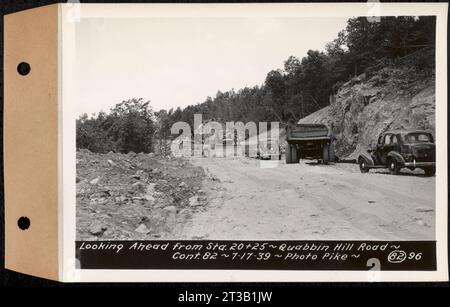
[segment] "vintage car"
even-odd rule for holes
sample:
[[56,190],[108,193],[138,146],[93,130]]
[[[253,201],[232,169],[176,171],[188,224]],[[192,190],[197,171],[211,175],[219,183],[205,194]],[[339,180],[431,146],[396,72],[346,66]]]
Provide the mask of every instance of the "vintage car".
[[359,169],[362,173],[366,173],[372,168],[388,168],[391,174],[398,174],[402,168],[407,168],[411,170],[418,168],[424,170],[426,176],[434,176],[436,167],[435,162],[435,146],[432,134],[428,132],[420,130],[395,130],[384,132],[379,136],[377,144],[370,149],[365,153],[361,154],[358,158]]

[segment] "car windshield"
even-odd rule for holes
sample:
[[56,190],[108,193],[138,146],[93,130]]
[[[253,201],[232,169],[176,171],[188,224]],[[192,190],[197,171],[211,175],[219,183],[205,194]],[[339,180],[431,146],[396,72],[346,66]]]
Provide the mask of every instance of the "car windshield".
[[429,134],[425,133],[411,133],[406,135],[405,136],[405,143],[410,143],[427,142],[432,142],[431,137]]

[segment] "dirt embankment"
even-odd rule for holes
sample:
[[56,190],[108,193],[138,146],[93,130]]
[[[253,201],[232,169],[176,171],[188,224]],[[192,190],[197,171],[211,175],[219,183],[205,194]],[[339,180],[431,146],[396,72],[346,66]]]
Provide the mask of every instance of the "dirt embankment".
[[361,151],[367,149],[368,145],[375,143],[380,133],[393,129],[411,128],[427,130],[434,134],[435,128],[435,87],[434,76],[420,77],[414,72],[402,69],[385,68],[369,78],[363,74],[349,81],[342,86],[335,97],[335,101],[328,106],[302,119],[300,123],[322,123],[328,125],[337,138],[336,145],[336,155],[341,158],[352,159],[356,158]]
[[77,155],[77,181],[76,185],[77,215],[77,240],[140,240],[160,238],[169,239],[177,226],[184,223],[195,212],[203,209],[207,202],[206,194],[201,189],[205,174],[202,168],[193,166],[186,160],[167,157],[156,157],[151,154],[140,154],[130,153],[126,155],[114,153],[104,154],[98,154],[85,150],[78,150]]

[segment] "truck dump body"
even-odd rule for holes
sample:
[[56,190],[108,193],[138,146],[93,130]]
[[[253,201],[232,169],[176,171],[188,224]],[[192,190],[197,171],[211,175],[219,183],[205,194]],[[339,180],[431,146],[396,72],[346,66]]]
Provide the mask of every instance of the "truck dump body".
[[286,137],[288,141],[300,140],[317,139],[329,139],[329,134],[328,129],[325,125],[317,124],[298,124],[292,127],[288,127]]

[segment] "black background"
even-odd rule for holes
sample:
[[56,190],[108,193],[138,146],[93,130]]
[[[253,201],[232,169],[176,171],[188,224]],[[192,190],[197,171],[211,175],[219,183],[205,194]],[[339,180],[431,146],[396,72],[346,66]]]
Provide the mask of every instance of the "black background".
[[[141,305],[150,306],[155,302],[162,300],[169,303],[177,303],[178,293],[186,291],[219,293],[224,290],[231,291],[274,291],[273,302],[288,301],[298,302],[294,305],[322,304],[327,297],[322,294],[323,287],[333,290],[336,295],[327,298],[336,304],[345,303],[352,301],[354,288],[362,288],[373,287],[378,288],[387,286],[395,287],[395,291],[385,298],[389,297],[389,301],[384,301],[382,296],[376,295],[368,297],[359,302],[363,305],[370,302],[374,303],[379,302],[385,303],[399,301],[405,303],[406,299],[416,297],[411,295],[406,296],[402,290],[406,290],[412,287],[448,287],[450,283],[379,283],[375,284],[359,283],[254,283],[250,284],[238,283],[161,283],[145,284],[141,283],[129,284],[114,283],[104,284],[99,283],[95,284],[64,284],[14,272],[4,269],[4,200],[3,177],[3,15],[23,10],[56,3],[64,3],[68,1],[42,0],[0,0],[2,17],[0,21],[1,52],[0,57],[1,86],[0,97],[0,123],[2,130],[0,137],[0,167],[1,171],[0,208],[0,275],[2,287],[17,287],[40,288],[39,294],[47,295],[46,291],[41,291],[43,287],[50,288],[70,289],[79,288],[95,288],[96,299],[107,300],[116,297],[115,293],[108,292],[106,296],[105,287],[120,287],[128,289],[134,288],[145,289],[146,296],[138,298],[143,300]],[[170,2],[175,3],[222,2],[220,1],[144,1],[140,0],[128,1],[87,1],[81,0],[80,3],[123,3]],[[308,2],[306,1],[233,1],[229,0],[225,2]],[[315,296],[316,301],[307,302],[302,299],[306,294]],[[26,296],[16,297],[15,303],[23,303]],[[307,287],[311,289],[307,291],[297,289],[301,287]],[[443,1],[417,1],[421,2],[445,2]],[[350,288],[352,295],[343,288]],[[344,2],[366,2],[348,0]],[[430,297],[428,303],[436,300]],[[449,72],[450,63],[447,59]],[[85,298],[78,296],[78,300]],[[339,1],[325,1],[329,2],[341,2]],[[64,303],[62,298],[60,303]]]
[[[436,270],[436,248],[435,241],[297,241],[232,241],[216,240],[194,241],[161,240],[155,241],[133,241],[76,241],[76,257],[80,262],[80,269],[166,269],[170,270],[179,269],[188,270],[197,269],[202,270],[206,269],[253,270],[341,270],[367,271],[370,269],[367,264],[369,259],[376,258],[380,263],[380,271],[431,271]],[[278,248],[284,243],[289,246],[298,245],[326,245],[330,247],[327,251],[314,250],[282,251]],[[422,255],[420,260],[406,259],[399,263],[392,263],[388,260],[388,256],[394,249],[404,251],[405,255],[418,254]],[[316,260],[290,260],[284,258],[288,253],[304,255],[309,253],[318,255]],[[145,245],[161,245],[168,244],[167,250],[142,250],[130,249],[134,244]],[[327,253],[333,252],[344,253],[348,254],[348,258],[345,262],[321,258]],[[387,250],[368,250],[361,251],[357,248],[363,243],[377,245],[389,244]],[[187,260],[171,258],[177,251],[186,254],[194,254],[199,253],[199,258]],[[242,248],[226,249],[223,252],[217,249],[208,249],[207,245],[215,244],[230,247],[234,244],[241,244]],[[178,242],[185,245],[194,245],[201,246],[200,250],[172,249]],[[347,243],[354,244],[352,251],[334,251],[335,246]],[[258,260],[256,255],[270,253],[271,257],[265,260]],[[110,244],[117,247],[120,243],[123,247],[119,253],[114,249],[105,248]],[[104,244],[104,248],[81,248],[83,246]],[[205,259],[201,257],[206,254],[215,254],[214,258]],[[266,244],[264,249],[258,249],[262,245]],[[358,255],[358,257],[351,257],[352,253]],[[250,259],[244,259],[251,253]],[[229,257],[221,257],[225,253]],[[275,253],[282,257],[275,257]]]

